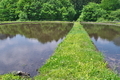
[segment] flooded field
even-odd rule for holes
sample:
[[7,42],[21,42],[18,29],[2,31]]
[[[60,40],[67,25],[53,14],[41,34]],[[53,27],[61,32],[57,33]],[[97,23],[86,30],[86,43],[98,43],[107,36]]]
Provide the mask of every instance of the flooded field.
[[30,73],[31,76],[33,76],[37,75],[37,69],[41,67],[45,62],[52,54],[59,43],[64,39],[67,34],[71,29],[73,25],[72,23],[19,23],[15,24],[8,24],[0,25],[0,74],[3,74],[14,71],[23,71],[29,73]]
[[110,25],[104,24],[90,24],[82,23],[82,25],[83,25],[85,29],[88,33],[91,39],[99,51],[101,51],[105,57],[106,61],[108,62],[110,66],[116,73],[120,73],[120,25],[112,25],[108,24]]

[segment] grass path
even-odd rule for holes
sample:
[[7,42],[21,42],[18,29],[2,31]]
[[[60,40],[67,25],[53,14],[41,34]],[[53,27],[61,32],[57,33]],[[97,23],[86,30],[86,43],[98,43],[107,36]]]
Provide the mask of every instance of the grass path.
[[106,67],[106,63],[104,63],[104,59],[100,52],[97,51],[95,47],[92,43],[88,35],[79,22],[75,22],[73,27],[71,31],[68,34],[63,42],[59,44],[59,45],[55,52],[46,63],[41,69],[40,67],[40,75],[36,76],[35,79],[36,80],[120,80],[120,77],[119,77],[114,73]]

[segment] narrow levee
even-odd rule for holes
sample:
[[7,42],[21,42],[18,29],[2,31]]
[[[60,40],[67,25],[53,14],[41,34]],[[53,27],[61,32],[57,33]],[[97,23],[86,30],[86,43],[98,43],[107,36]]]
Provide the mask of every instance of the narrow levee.
[[104,62],[104,58],[102,54],[103,53],[98,52],[95,47],[91,40],[90,39],[90,38],[86,32],[83,28],[82,25],[79,24],[79,22],[75,22],[73,27],[72,29],[66,37],[64,41],[61,43],[59,45],[54,54],[47,60],[46,64],[43,65],[42,68],[39,69],[40,74],[35,77],[35,80],[48,80],[46,79],[53,80],[106,80],[119,80],[120,78],[114,72],[107,68],[107,63]]

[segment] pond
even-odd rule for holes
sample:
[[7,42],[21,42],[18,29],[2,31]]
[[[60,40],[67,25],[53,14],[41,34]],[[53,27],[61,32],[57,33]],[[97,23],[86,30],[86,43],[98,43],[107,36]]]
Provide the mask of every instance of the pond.
[[34,23],[30,22],[32,23],[25,22],[27,23],[8,24],[0,25],[0,74],[3,74],[14,71],[23,71],[29,73],[32,77],[38,74],[37,71],[37,69],[41,67],[45,62],[52,54],[56,48],[59,43],[64,39],[67,34],[71,29],[73,25],[73,23],[46,23],[40,22],[42,23],[36,22]]
[[116,73],[120,73],[120,25],[112,25],[108,24],[110,25],[104,24],[89,24],[83,23],[81,24],[85,27],[84,28],[88,33],[91,39],[99,51],[101,51],[105,57],[105,59],[109,64],[110,68],[116,72]]

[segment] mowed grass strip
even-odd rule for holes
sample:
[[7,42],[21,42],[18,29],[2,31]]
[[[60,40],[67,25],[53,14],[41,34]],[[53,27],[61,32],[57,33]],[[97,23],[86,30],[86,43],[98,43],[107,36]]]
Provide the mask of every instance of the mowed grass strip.
[[40,75],[37,75],[35,78],[35,80],[120,80],[120,77],[114,73],[109,69],[105,66],[108,65],[104,62],[104,58],[102,54],[96,50],[96,49],[85,30],[84,29],[80,24],[79,22],[75,22],[73,27],[66,37],[63,42],[61,42],[57,48],[52,56],[47,61],[42,67],[42,68],[39,69]]

